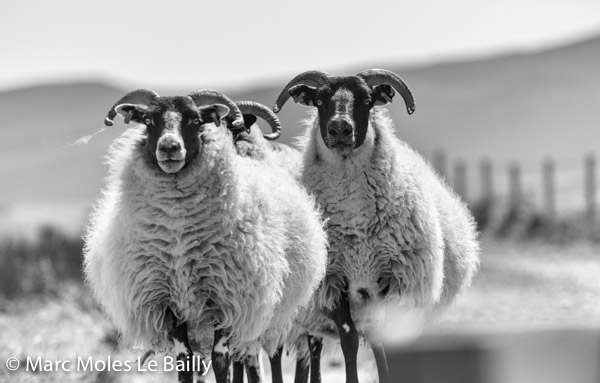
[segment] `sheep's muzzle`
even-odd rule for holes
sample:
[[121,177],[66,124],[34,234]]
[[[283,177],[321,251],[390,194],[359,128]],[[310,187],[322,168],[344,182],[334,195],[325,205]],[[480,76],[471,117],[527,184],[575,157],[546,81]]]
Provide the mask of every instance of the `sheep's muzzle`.
[[164,134],[159,140],[157,144],[156,157],[159,167],[166,173],[172,174],[177,172],[182,169],[185,164],[186,151],[182,138],[174,134]]

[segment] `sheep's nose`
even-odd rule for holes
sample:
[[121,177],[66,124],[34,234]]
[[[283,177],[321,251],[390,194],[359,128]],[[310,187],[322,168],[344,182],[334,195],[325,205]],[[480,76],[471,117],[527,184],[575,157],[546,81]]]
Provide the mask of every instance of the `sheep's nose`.
[[342,140],[352,136],[353,131],[353,127],[347,120],[343,119],[338,119],[340,120],[335,120],[331,121],[328,125],[328,129],[327,131],[329,136],[335,138]]
[[173,154],[179,152],[181,149],[181,144],[178,142],[174,140],[167,140],[160,143],[159,150],[165,154],[170,155],[168,154]]

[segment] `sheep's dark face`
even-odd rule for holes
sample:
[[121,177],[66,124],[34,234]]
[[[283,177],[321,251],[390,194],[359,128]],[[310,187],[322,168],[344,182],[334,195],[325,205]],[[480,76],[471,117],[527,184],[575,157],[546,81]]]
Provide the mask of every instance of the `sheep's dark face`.
[[201,145],[200,133],[204,124],[211,123],[220,124],[221,118],[228,114],[229,109],[225,106],[218,104],[211,105],[204,107],[197,107],[189,97],[160,97],[150,103],[147,107],[133,104],[123,104],[116,107],[117,112],[124,116],[130,114],[131,120],[146,125],[147,132],[146,149],[146,158],[151,164],[156,165],[164,172],[170,174],[177,173],[193,160],[198,155]]
[[382,290],[380,285],[376,280],[358,278],[350,280],[348,287],[348,298],[350,303],[352,318],[354,318],[356,327],[362,332],[369,332],[381,325],[384,317],[384,308],[386,291]]
[[395,93],[394,89],[388,85],[378,85],[371,88],[362,78],[354,76],[332,78],[329,83],[318,88],[302,84],[290,88],[289,92],[295,101],[302,104],[317,107],[318,111],[319,124],[322,138],[328,148],[344,156],[349,155],[353,149],[360,147],[363,143],[367,134],[370,111],[376,105],[383,105],[390,102]]

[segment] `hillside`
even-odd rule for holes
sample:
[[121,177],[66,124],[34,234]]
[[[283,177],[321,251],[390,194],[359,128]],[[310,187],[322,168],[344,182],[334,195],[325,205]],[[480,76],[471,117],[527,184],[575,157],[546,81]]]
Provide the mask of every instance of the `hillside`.
[[[398,125],[398,134],[428,156],[437,148],[444,147],[451,158],[463,158],[472,163],[485,155],[502,166],[512,160],[532,164],[547,156],[566,161],[577,161],[587,151],[599,152],[600,128],[600,37],[568,46],[540,52],[409,68],[383,63],[374,63],[339,70],[334,74],[351,74],[369,67],[384,67],[399,73],[412,89],[417,101],[417,112],[412,116],[407,116],[400,97],[389,108]],[[120,123],[97,136],[87,145],[76,147],[66,145],[101,128],[104,115],[113,102],[129,89],[118,89],[100,82],[42,85],[0,93],[0,118],[2,122],[0,145],[0,208],[28,204],[36,211],[39,206],[50,203],[84,207],[89,206],[98,194],[106,171],[101,159],[109,144],[124,128]],[[262,87],[245,92],[225,90],[234,99],[249,99],[271,105],[288,78],[280,78]],[[289,102],[280,115],[285,128],[282,140],[286,142],[299,133],[298,121],[306,115],[306,108]],[[185,93],[193,89],[184,89],[176,93]]]

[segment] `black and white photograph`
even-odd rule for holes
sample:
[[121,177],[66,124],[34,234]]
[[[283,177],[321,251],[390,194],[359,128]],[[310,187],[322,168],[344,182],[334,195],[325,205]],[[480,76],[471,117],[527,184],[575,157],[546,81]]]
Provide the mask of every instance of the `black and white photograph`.
[[0,382],[14,383],[600,383],[600,2],[594,0],[418,1],[372,0],[141,1],[3,0],[0,10]]

